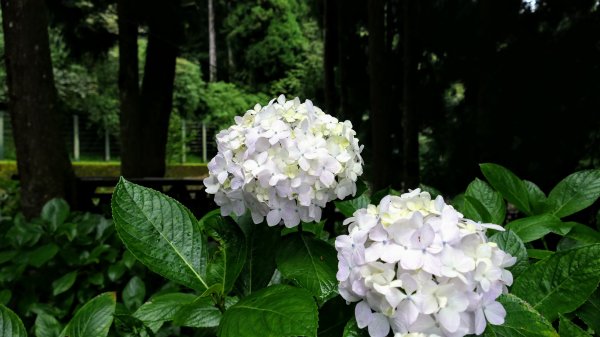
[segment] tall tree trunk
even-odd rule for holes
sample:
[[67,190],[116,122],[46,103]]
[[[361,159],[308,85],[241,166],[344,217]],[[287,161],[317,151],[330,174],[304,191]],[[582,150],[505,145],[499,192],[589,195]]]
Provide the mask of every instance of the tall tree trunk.
[[8,106],[11,117],[21,188],[21,206],[25,216],[30,218],[39,215],[43,204],[50,199],[56,197],[68,198],[72,193],[73,172],[67,152],[65,141],[61,134],[61,124],[56,105],[56,98],[47,27],[48,21],[46,6],[44,0],[23,0],[19,1],[1,0],[5,45],[5,56],[9,102]]
[[338,59],[337,8],[336,0],[323,0],[324,12],[323,18],[324,44],[324,90],[326,106],[326,110],[333,115],[338,115],[337,109],[338,105],[335,76],[335,69]]
[[138,23],[134,3],[130,0],[118,0],[117,5],[119,36],[119,76],[120,116],[121,156],[121,174],[127,177],[136,177],[144,176],[141,165],[144,161],[144,145],[140,136],[143,132],[144,126],[141,122],[144,116],[139,108],[139,75],[138,52]]
[[209,82],[215,82],[217,79],[217,58],[216,47],[215,20],[215,15],[214,11],[213,0],[208,0],[208,20],[209,42]]
[[166,147],[170,114],[172,106],[176,59],[178,51],[178,43],[182,33],[178,14],[179,8],[179,1],[164,3],[153,1],[149,3],[149,30],[143,81],[141,91],[138,84],[137,37],[137,26],[131,2],[127,0],[119,0],[118,6],[120,31],[120,77],[122,160],[122,174],[127,177],[163,177],[166,169]]
[[364,51],[364,47],[357,32],[358,23],[366,19],[366,10],[367,2],[363,0],[346,0],[337,2],[338,44],[338,80],[340,84],[339,89],[339,117],[345,119],[351,120],[355,128],[359,129],[362,122],[362,115],[368,108],[368,100],[363,93],[368,92],[368,77],[367,70],[365,66],[368,61]]
[[404,105],[403,118],[403,131],[404,160],[403,169],[404,187],[411,189],[417,188],[419,183],[419,147],[418,138],[419,126],[415,92],[418,85],[416,76],[415,47],[415,38],[416,20],[415,16],[418,15],[417,2],[412,0],[404,0],[403,16],[404,22],[404,31],[403,90],[404,93],[403,98]]
[[372,176],[374,189],[378,190],[389,186],[392,182],[394,172],[394,168],[390,161],[393,149],[390,135],[392,131],[391,126],[391,119],[389,113],[387,101],[386,69],[385,26],[384,14],[385,0],[370,0],[368,7],[368,20],[369,42],[368,46],[369,66],[370,79],[369,80],[371,130],[372,139],[373,169]]
[[140,108],[144,115],[144,120],[140,121],[144,126],[143,138],[145,149],[145,176],[164,176],[166,168],[166,147],[168,132],[169,120],[172,108],[175,71],[179,40],[182,33],[179,19],[177,14],[179,7],[179,1],[162,3],[153,14],[150,20],[148,42],[142,87]]

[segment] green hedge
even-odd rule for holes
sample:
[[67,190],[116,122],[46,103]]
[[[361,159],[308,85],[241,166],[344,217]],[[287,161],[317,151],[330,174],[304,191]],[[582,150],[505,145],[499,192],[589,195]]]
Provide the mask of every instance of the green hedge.
[[[120,174],[120,166],[119,162],[73,162],[73,166],[75,173],[78,177],[89,176],[118,177]],[[166,175],[168,177],[201,177],[208,174],[208,170],[206,164],[188,164],[168,165]],[[17,173],[16,161],[0,161],[0,179],[11,179],[11,176]]]

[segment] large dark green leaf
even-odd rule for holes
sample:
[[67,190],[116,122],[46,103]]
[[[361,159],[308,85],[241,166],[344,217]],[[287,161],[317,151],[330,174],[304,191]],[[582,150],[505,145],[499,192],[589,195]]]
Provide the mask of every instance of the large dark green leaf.
[[53,295],[57,295],[62,293],[70,289],[73,285],[74,284],[77,277],[77,271],[73,271],[64,275],[52,283],[53,291]]
[[247,249],[247,258],[241,273],[236,283],[236,288],[240,294],[247,295],[255,291],[266,287],[270,280],[276,268],[274,251],[277,251],[280,240],[280,226],[270,227],[263,224],[254,224],[249,214],[237,219],[238,223],[246,235]]
[[559,332],[561,337],[591,337],[591,335],[586,332],[567,318],[561,315],[560,314],[559,327]]
[[26,337],[27,333],[23,324],[20,318],[11,310],[3,305],[0,305],[0,336],[13,337]]
[[576,315],[582,320],[591,328],[598,334],[600,331],[600,289],[597,289],[576,312]]
[[481,171],[488,181],[495,189],[501,193],[506,200],[514,205],[523,212],[528,215],[532,214],[528,198],[528,192],[527,188],[521,179],[520,179],[511,171],[499,165],[490,163],[480,164]]
[[62,328],[61,324],[52,316],[45,313],[41,313],[36,317],[34,329],[36,337],[57,337],[60,335]]
[[246,239],[240,227],[228,217],[224,218],[219,214],[215,214],[201,219],[200,224],[202,230],[207,236],[212,238],[218,244],[218,248],[213,253],[208,264],[207,279],[209,285],[219,284],[221,289],[221,293],[226,294],[231,290],[244,265],[246,257]]
[[572,226],[568,223],[564,223],[557,217],[551,214],[544,214],[540,215],[532,216],[513,221],[506,225],[506,229],[509,229],[519,236],[523,242],[527,243],[541,238],[551,232],[564,235],[569,231]]
[[191,212],[177,201],[158,192],[129,182],[121,178],[113,194],[112,201],[112,212],[118,234],[130,252],[151,270],[167,278],[196,290],[203,291],[209,288],[206,279],[207,260],[206,241],[200,230],[198,223]]
[[529,266],[528,257],[527,251],[523,242],[514,232],[507,230],[508,231],[495,233],[494,235],[490,236],[489,240],[498,244],[499,248],[517,258],[516,264],[509,268],[513,275],[515,279]]
[[158,329],[163,322],[171,320],[174,318],[176,313],[185,306],[193,301],[197,297],[191,294],[179,293],[169,293],[167,294],[159,295],[152,298],[137,309],[133,315],[133,317],[139,319],[146,325],[150,327],[154,327],[154,331],[158,330]]
[[550,323],[526,302],[514,295],[510,294],[506,294],[501,296],[498,300],[504,307],[507,313],[504,324],[500,325],[494,325],[488,324],[483,336],[486,337],[560,337]]
[[137,276],[133,276],[126,285],[123,291],[122,298],[124,305],[130,310],[137,308],[143,303],[146,293],[146,288],[144,283],[142,279]]
[[593,170],[587,170],[574,173],[565,178],[554,187],[550,193],[547,200],[547,211],[552,213],[561,218],[575,213],[593,204],[600,196],[600,168]]
[[478,200],[486,211],[489,217],[481,219],[484,222],[502,225],[506,214],[506,206],[501,194],[493,189],[485,182],[477,178],[469,184],[465,193],[465,197],[469,197]]
[[256,292],[242,299],[226,311],[222,318],[218,333],[219,337],[253,337],[276,336],[303,336],[312,337],[316,336],[318,316],[317,306],[311,294],[305,290],[285,285],[274,285]]
[[104,293],[96,297],[89,301],[82,307],[78,310],[62,332],[60,337],[103,337],[107,336],[113,320],[113,315],[115,311],[116,301],[116,294],[112,292],[110,293]]
[[43,206],[41,214],[41,218],[45,220],[49,223],[50,227],[50,231],[53,232],[61,225],[65,222],[68,217],[70,213],[70,208],[68,204],[64,199],[54,198],[49,201]]
[[216,327],[219,325],[222,315],[220,311],[212,302],[210,298],[206,297],[199,297],[192,302],[182,307],[173,317],[173,324],[181,326],[200,328],[212,327]]
[[570,250],[558,252],[547,258],[531,266],[516,280],[511,289],[512,293],[524,299],[549,320],[553,321],[560,314],[572,312],[585,302],[588,297],[596,288],[600,280],[600,243]]
[[338,282],[336,278],[337,266],[337,255],[335,249],[325,242],[308,235],[299,233],[287,236],[283,241],[277,254],[276,259],[278,269],[286,279],[290,279],[300,286],[308,290],[323,303],[325,301],[337,293]]

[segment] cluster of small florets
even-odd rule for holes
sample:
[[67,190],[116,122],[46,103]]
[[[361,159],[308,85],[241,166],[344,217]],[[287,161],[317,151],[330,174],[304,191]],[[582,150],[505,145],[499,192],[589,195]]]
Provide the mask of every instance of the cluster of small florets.
[[485,233],[487,228],[503,230],[499,225],[477,223],[465,218],[439,196],[433,201],[428,193],[418,189],[400,196],[385,196],[378,206],[370,205],[365,209],[358,210],[345,222],[349,227],[349,235],[338,236],[335,243],[338,254],[339,263],[337,276],[341,296],[349,302],[359,302],[354,310],[359,328],[367,327],[371,337],[386,337],[391,329],[397,336],[463,336],[469,334],[482,334],[487,322],[497,325],[503,323],[506,311],[496,300],[512,283],[512,274],[505,269],[515,263],[516,259],[503,251],[494,243],[487,240]]
[[234,213],[239,216],[249,209],[255,223],[263,222],[266,215],[268,225],[272,226],[283,222],[286,227],[294,227],[301,222],[320,221],[322,209],[331,200],[356,194],[356,178],[362,174],[361,148],[349,121],[341,122],[327,114],[307,100],[302,104],[298,98],[286,100],[282,94],[277,100],[273,100],[266,106],[257,105],[243,116],[236,116],[234,125],[216,135],[218,154],[208,163],[209,177],[204,180],[207,193],[215,194],[215,202],[220,206],[222,215]]

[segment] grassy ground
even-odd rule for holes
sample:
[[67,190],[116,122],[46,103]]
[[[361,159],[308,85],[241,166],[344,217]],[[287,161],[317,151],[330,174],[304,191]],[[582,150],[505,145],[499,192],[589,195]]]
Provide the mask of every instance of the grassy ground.
[[[93,176],[116,177],[120,176],[120,163],[117,161],[103,162],[105,161],[79,161],[77,162],[73,162],[73,168],[76,175],[80,177],[87,176]],[[208,172],[206,164],[202,163],[188,163],[184,164],[169,164],[167,167],[166,177],[173,177],[182,178],[185,177],[200,177],[205,176]],[[16,161],[8,160],[2,160],[0,163],[0,179],[10,179],[13,175],[17,174]]]

